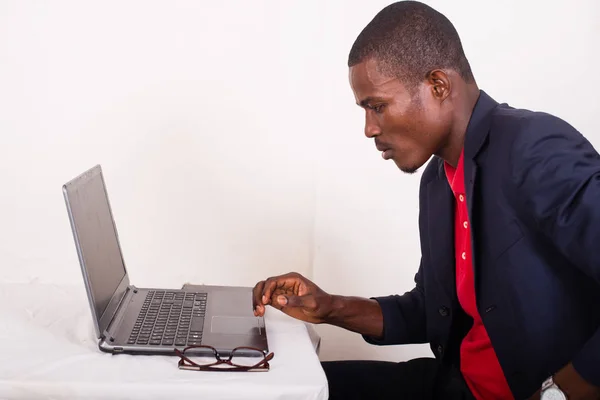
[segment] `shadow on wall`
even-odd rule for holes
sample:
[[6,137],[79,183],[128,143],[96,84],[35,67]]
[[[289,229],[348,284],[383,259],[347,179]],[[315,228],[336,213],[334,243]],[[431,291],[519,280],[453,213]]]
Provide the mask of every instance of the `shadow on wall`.
[[377,346],[367,343],[359,334],[345,330],[335,326],[327,325],[316,325],[315,329],[321,337],[320,353],[319,357],[321,361],[346,360],[376,360],[397,362],[406,361],[414,358],[429,357],[434,357],[428,344],[387,346]]

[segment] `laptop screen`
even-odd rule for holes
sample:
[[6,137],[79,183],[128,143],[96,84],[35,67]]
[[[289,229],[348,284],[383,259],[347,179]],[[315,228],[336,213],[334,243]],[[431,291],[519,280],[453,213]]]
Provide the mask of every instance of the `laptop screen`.
[[125,276],[126,272],[110,207],[100,167],[96,167],[65,185],[65,190],[71,214],[71,221],[79,248],[81,263],[89,281],[93,304],[99,322],[108,305],[111,298]]

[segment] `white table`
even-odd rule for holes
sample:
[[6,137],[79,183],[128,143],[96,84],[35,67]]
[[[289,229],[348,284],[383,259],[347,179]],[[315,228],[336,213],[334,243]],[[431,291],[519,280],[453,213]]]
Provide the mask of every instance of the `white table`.
[[279,399],[328,399],[327,382],[305,324],[271,308],[266,313],[269,347],[275,354],[270,371],[245,373],[184,371],[177,368],[177,357],[153,356],[109,355],[98,350],[87,300],[83,287],[36,284],[0,284],[0,399],[151,399],[254,399],[258,400]]

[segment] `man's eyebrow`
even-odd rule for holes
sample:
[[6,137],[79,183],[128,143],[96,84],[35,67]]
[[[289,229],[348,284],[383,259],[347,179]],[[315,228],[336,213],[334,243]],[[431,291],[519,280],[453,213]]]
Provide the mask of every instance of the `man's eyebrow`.
[[374,97],[368,97],[366,98],[359,102],[361,103],[357,103],[358,105],[364,108],[368,108],[366,107],[375,100]]

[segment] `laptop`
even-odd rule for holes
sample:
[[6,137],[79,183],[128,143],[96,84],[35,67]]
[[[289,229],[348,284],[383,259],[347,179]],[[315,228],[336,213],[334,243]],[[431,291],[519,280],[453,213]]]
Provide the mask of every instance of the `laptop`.
[[[214,347],[222,355],[228,356],[234,348],[245,346],[259,349],[266,355],[268,351],[267,337],[263,317],[254,317],[252,309],[252,288],[248,287],[195,285],[178,289],[138,288],[130,283],[109,201],[101,166],[97,165],[62,186],[63,192],[85,285],[100,350],[111,353],[175,355],[175,348],[181,350],[187,346],[206,345]],[[203,350],[198,351],[212,354],[212,350]]]

